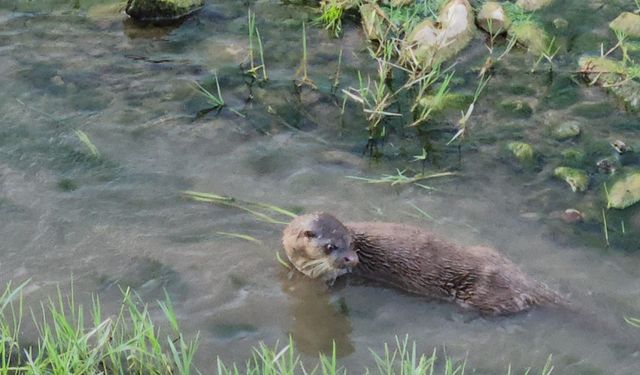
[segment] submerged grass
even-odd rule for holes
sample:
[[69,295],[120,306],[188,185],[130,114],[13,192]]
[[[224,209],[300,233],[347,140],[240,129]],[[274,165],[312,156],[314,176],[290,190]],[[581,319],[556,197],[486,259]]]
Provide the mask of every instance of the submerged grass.
[[218,231],[216,233],[222,236],[241,239],[258,244],[262,244],[262,241],[252,236],[246,234],[238,233],[226,232]]
[[418,173],[411,176],[406,175],[407,169],[401,170],[397,169],[395,175],[383,175],[378,178],[371,178],[355,176],[346,176],[346,178],[363,181],[372,184],[388,184],[392,186],[399,185],[404,185],[416,183],[426,180],[431,179],[457,175],[453,172],[443,172],[431,174]]
[[203,202],[236,208],[247,212],[253,215],[259,220],[274,224],[285,225],[289,223],[271,215],[275,215],[282,217],[289,218],[295,218],[297,214],[289,210],[271,204],[243,201],[232,197],[219,195],[214,193],[208,193],[192,191],[183,191],[182,195],[186,198],[196,201]]
[[80,141],[87,149],[92,157],[98,159],[101,157],[100,153],[96,146],[93,143],[85,132],[81,130],[76,130],[74,131],[77,137]]
[[297,87],[301,87],[305,85],[310,87],[316,89],[317,87],[312,79],[308,75],[308,58],[307,43],[306,24],[303,20],[302,27],[302,56],[299,68],[296,72],[297,79],[296,82]]
[[[255,14],[248,10],[247,20],[248,20],[249,54],[248,58],[250,66],[246,73],[255,79],[258,77],[258,71],[261,71],[263,81],[268,81],[268,75],[264,58],[264,54],[262,40],[258,29],[255,23]],[[254,46],[257,42],[261,65],[256,65],[255,60]]]

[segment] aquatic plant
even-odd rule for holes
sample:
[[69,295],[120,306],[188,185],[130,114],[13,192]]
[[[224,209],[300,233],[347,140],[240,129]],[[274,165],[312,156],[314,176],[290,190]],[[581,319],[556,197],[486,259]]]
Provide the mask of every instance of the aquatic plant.
[[92,142],[88,136],[84,131],[80,130],[76,130],[74,131],[77,137],[80,141],[88,150],[90,154],[93,158],[99,159],[101,155],[97,148]]
[[371,178],[355,176],[346,176],[346,178],[363,181],[372,184],[388,184],[392,186],[399,185],[404,185],[417,183],[425,180],[456,175],[454,172],[442,172],[430,174],[417,173],[412,176],[407,176],[407,169],[399,170],[401,169],[396,169],[396,174],[391,175],[389,174],[385,174],[378,178]]
[[341,69],[342,63],[343,50],[341,47],[338,58],[338,63],[335,74],[334,73],[333,80],[331,90],[334,95],[337,90],[339,86],[340,82]]
[[561,48],[554,45],[556,40],[553,36],[541,53],[539,57],[534,64],[531,70],[533,73],[537,68],[537,67],[543,59],[547,61],[549,65],[549,71],[553,71],[553,60]]
[[309,78],[308,73],[308,62],[307,43],[306,28],[306,24],[303,20],[302,27],[302,56],[299,68],[296,72],[296,76],[299,78],[296,84],[299,87],[306,85],[313,88],[317,88],[314,82]]
[[458,130],[454,136],[447,142],[447,145],[451,144],[454,141],[459,138],[462,140],[467,134],[470,129],[467,124],[474,110],[477,101],[480,95],[487,85],[492,76],[485,76],[483,75],[480,79],[473,98],[472,103],[468,106],[467,111],[461,113],[461,117],[457,125]]
[[206,88],[196,81],[192,81],[195,88],[202,96],[206,98],[208,103],[212,109],[220,109],[225,106],[225,102],[222,96],[219,84],[218,77],[216,72],[213,72],[215,80],[217,93],[215,94],[206,89]]
[[[289,210],[271,204],[243,201],[232,197],[219,195],[214,193],[208,193],[192,191],[183,191],[182,194],[184,197],[195,201],[208,203],[231,207],[245,211],[253,215],[259,220],[274,224],[284,225],[288,224],[288,222],[269,216],[274,214],[290,218],[295,218],[297,214]],[[268,212],[268,214],[262,211]]]
[[315,22],[324,25],[324,28],[330,32],[335,38],[339,37],[342,31],[342,19],[344,11],[344,1],[338,0],[323,0],[320,4],[320,10],[321,14],[316,18]]
[[[262,40],[258,29],[255,24],[255,14],[248,10],[247,20],[248,18],[248,35],[249,39],[248,58],[251,67],[245,72],[255,79],[257,78],[257,72],[261,70],[263,80],[268,81],[268,75],[264,59],[264,56]],[[256,65],[254,55],[254,46],[257,42],[261,65]]]
[[[413,117],[414,121],[408,126],[412,127],[417,126],[427,121],[434,110],[438,108],[442,108],[450,89],[450,84],[455,72],[445,73],[441,73],[439,67],[427,72],[414,81],[417,86],[417,93],[415,97],[414,103],[411,109],[414,115]],[[434,95],[426,95],[433,88],[434,84],[441,80],[437,90]],[[413,83],[408,84],[413,86]],[[444,75],[444,78],[440,78]]]
[[624,320],[629,324],[637,328],[640,328],[640,319],[638,318],[628,317],[624,317]]
[[262,241],[252,236],[246,234],[218,231],[216,234],[227,237],[234,238],[242,239],[251,242],[258,244],[262,244]]

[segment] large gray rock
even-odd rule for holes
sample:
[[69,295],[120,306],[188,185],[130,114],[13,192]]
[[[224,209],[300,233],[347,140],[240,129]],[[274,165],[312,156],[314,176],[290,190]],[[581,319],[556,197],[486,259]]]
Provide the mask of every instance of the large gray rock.
[[205,0],[128,0],[126,8],[126,13],[135,20],[142,21],[168,21],[177,20],[187,16],[203,7]]

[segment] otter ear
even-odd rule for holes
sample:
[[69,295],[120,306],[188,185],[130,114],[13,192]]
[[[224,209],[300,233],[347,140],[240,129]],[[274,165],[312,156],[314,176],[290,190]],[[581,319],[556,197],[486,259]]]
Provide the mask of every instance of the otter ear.
[[316,236],[317,235],[313,232],[309,230],[303,232],[303,235],[308,238],[315,238]]

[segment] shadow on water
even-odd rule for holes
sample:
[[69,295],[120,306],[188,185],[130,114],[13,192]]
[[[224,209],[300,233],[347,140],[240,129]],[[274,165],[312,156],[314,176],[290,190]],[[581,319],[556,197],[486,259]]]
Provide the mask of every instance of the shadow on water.
[[290,320],[288,332],[293,339],[298,350],[308,355],[313,356],[320,352],[325,353],[331,353],[334,345],[337,357],[343,357],[353,353],[355,349],[351,338],[352,330],[347,303],[338,290],[345,285],[335,285],[331,289],[324,283],[317,280],[312,280],[292,271],[281,271],[279,275],[282,290],[287,294],[290,306]]

